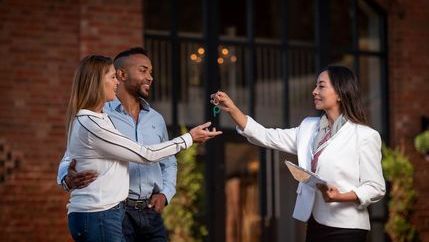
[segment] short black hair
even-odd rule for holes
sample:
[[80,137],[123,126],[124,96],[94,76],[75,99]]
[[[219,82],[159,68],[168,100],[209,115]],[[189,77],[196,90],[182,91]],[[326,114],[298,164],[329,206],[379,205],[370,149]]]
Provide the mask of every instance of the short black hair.
[[130,57],[128,56],[139,54],[144,55],[149,58],[149,55],[147,50],[141,47],[135,47],[128,49],[121,52],[114,58],[114,62],[115,61],[120,58],[125,57]]
[[115,69],[118,69],[123,67],[125,58],[129,57],[133,55],[143,55],[149,58],[148,51],[145,49],[141,47],[135,47],[123,51],[118,54],[114,59],[114,63]]

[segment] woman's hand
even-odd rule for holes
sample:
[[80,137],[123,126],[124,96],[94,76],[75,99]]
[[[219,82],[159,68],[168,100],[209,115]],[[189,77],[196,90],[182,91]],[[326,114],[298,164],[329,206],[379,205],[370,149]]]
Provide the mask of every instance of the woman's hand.
[[210,102],[215,105],[217,105],[220,109],[229,113],[233,112],[236,109],[238,109],[235,104],[232,100],[225,92],[219,91],[210,95],[211,98]]
[[338,197],[340,196],[340,192],[339,191],[335,186],[320,184],[317,185],[317,186],[319,190],[320,190],[325,201],[326,202],[337,202]]
[[240,129],[244,130],[245,127],[247,123],[247,116],[242,113],[241,111],[235,104],[232,100],[225,92],[219,91],[211,95],[211,99],[210,102],[215,105],[216,105],[222,110],[228,113]]
[[338,188],[332,185],[317,184],[317,187],[321,192],[324,199],[326,203],[335,202],[354,202],[359,201],[357,195],[352,191],[344,193],[339,192]]

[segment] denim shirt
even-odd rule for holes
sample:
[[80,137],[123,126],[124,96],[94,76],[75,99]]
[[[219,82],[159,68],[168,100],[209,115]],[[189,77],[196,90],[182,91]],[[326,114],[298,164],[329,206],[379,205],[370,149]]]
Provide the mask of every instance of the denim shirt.
[[[157,144],[169,140],[168,134],[165,122],[161,114],[151,108],[145,100],[141,99],[141,107],[137,123],[134,120],[132,116],[127,113],[118,99],[116,99],[105,104],[104,111],[108,114],[116,128],[124,135],[137,143],[146,145]],[[168,203],[176,192],[176,188],[177,162],[175,156],[171,156],[153,164],[141,164],[130,162],[129,165],[130,185],[128,197],[132,199],[144,199],[148,198],[154,193],[160,193],[165,194]]]

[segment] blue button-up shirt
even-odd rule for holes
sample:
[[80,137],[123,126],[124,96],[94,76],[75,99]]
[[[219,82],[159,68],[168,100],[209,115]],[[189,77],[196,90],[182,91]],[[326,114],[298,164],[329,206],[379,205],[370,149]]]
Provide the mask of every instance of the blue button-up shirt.
[[[141,107],[137,123],[134,121],[133,117],[126,112],[118,99],[105,104],[104,110],[110,117],[113,123],[121,133],[140,144],[148,145],[160,143],[169,140],[165,122],[161,114],[152,109],[145,100],[141,99]],[[175,156],[172,156],[157,163],[147,164],[141,164],[130,162],[129,167],[130,181],[129,198],[136,199],[140,199],[149,198],[152,193],[160,193],[164,194],[169,202],[176,192],[175,185],[176,187],[177,164]]]
[[[118,99],[106,103],[103,110],[108,114],[116,128],[124,135],[140,144],[148,145],[160,143],[169,140],[165,122],[161,114],[151,108],[145,100],[141,99],[141,107],[137,123],[134,120],[132,116],[127,113]],[[139,164],[131,162],[129,164],[130,185],[128,197],[134,199],[145,199],[150,197],[154,193],[161,193],[165,195],[169,203],[176,191],[177,162],[175,156],[164,159],[159,162],[147,164]],[[58,183],[67,173],[67,169],[70,162],[66,154],[63,159],[60,165],[58,175]]]

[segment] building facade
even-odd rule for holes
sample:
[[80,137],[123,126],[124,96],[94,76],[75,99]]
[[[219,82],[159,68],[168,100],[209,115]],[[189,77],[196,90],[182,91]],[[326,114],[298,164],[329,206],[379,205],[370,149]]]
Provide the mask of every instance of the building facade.
[[[0,67],[5,76],[0,83],[0,169],[0,237],[7,241],[72,241],[67,230],[65,205],[68,197],[55,183],[56,171],[65,146],[64,116],[74,70],[82,56],[95,53],[112,56],[126,48],[142,45],[151,51],[155,80],[151,102],[163,114],[173,134],[182,123],[189,126],[212,118],[218,128],[225,130],[225,135],[205,146],[207,212],[208,227],[210,232],[209,241],[302,241],[303,225],[290,218],[294,200],[294,183],[280,162],[286,155],[249,146],[235,133],[232,124],[224,114],[213,118],[212,107],[208,103],[208,95],[219,89],[228,91],[245,111],[267,126],[280,127],[295,125],[306,115],[318,115],[311,109],[311,93],[318,68],[332,63],[347,65],[359,75],[372,126],[379,130],[386,144],[403,149],[415,167],[415,187],[419,195],[412,221],[416,226],[423,241],[429,240],[429,204],[426,198],[429,194],[425,177],[429,169],[423,156],[416,152],[413,145],[414,137],[423,130],[422,118],[429,116],[429,107],[426,103],[429,90],[429,49],[426,44],[429,40],[429,3],[422,1],[381,0],[375,1],[352,0],[348,1],[248,1],[174,1],[170,0],[154,1],[93,0],[89,1],[10,1],[0,1],[1,34],[0,41],[2,56]],[[381,202],[372,212],[373,231],[371,241],[387,240],[381,228],[388,217]]]

